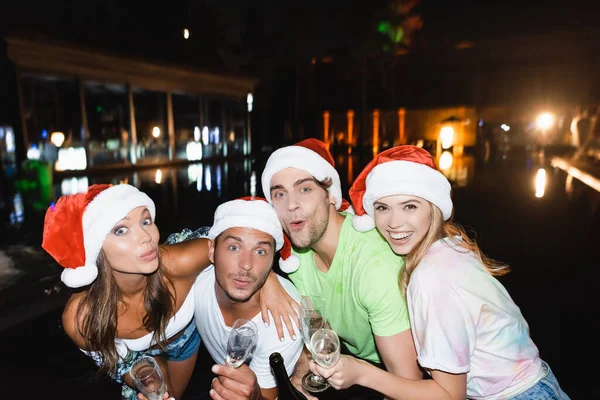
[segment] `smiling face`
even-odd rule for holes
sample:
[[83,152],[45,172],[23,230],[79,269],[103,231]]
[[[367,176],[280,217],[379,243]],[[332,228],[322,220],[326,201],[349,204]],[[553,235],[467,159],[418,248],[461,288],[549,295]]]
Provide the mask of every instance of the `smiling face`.
[[209,257],[215,268],[215,274],[217,285],[217,290],[222,290],[233,302],[245,302],[254,296],[263,285],[272,267],[275,250],[275,241],[271,235],[255,229],[233,227],[224,231],[213,241],[209,241]]
[[298,248],[310,248],[322,238],[327,228],[332,207],[335,211],[335,201],[328,191],[319,185],[313,176],[307,172],[296,168],[286,168],[273,175],[270,186],[270,193],[273,204],[283,228],[293,245]]
[[395,195],[382,198],[374,202],[374,219],[376,227],[383,236],[388,242],[395,253],[401,255],[405,255],[412,251],[415,247],[425,236],[430,228],[432,217],[432,206],[428,201],[416,196],[402,195]]
[[128,274],[150,274],[157,270],[159,263],[158,251],[159,233],[157,226],[155,225],[147,208],[142,206],[134,209],[124,218],[115,224],[106,238],[102,247],[105,256],[113,271]]

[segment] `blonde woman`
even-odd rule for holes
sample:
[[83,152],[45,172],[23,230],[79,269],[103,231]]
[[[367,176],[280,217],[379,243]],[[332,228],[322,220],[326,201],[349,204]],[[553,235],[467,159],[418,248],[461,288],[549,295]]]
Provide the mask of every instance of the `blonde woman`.
[[461,227],[449,221],[452,215],[451,184],[437,168],[429,152],[414,146],[399,146],[381,153],[370,162],[351,186],[350,195],[356,214],[353,221],[354,228],[363,231],[377,228],[396,254],[405,257],[405,266],[399,278],[399,286],[407,301],[413,338],[420,366],[430,374],[432,379],[413,381],[393,375],[354,358],[343,356],[335,367],[327,370],[311,362],[311,369],[325,377],[337,389],[356,384],[372,388],[393,399],[539,399],[568,399],[547,363],[540,359],[538,349],[529,336],[528,324],[506,290],[494,276],[507,273],[506,267],[484,256],[475,242],[469,239]]

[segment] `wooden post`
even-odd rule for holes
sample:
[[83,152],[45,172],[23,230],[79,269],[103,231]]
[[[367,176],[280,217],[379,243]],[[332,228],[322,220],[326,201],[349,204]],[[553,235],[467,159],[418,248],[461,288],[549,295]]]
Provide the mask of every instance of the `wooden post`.
[[135,117],[134,104],[132,88],[130,84],[127,84],[128,98],[129,111],[130,123],[131,145],[130,158],[133,165],[137,164],[137,135]]
[[378,109],[373,110],[373,147],[372,149],[374,158],[376,156],[379,150],[379,120],[380,114]]
[[79,76],[77,79],[79,91],[80,106],[81,112],[81,141],[86,153],[86,169],[93,165],[93,161],[91,157],[89,143],[89,132],[85,99],[84,84],[82,79]]
[[169,90],[166,94],[167,98],[167,128],[169,143],[169,160],[172,161],[174,157],[175,149],[175,140],[174,123],[172,101],[172,94]]
[[329,123],[330,115],[329,111],[324,111],[323,114],[323,123],[324,129],[323,136],[323,140],[327,148],[328,150],[330,146],[329,143]]
[[352,154],[353,146],[354,142],[353,131],[353,125],[354,111],[350,109],[347,113],[347,134],[348,132],[347,141],[348,148],[347,150],[348,154]]
[[406,144],[405,129],[405,121],[406,109],[404,108],[399,108],[398,113],[399,138],[399,144],[401,145]]

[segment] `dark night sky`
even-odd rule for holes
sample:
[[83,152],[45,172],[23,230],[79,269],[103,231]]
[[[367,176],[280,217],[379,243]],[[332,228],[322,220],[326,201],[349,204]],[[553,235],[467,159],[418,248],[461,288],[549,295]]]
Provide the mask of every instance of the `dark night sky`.
[[[370,15],[387,4],[384,0],[351,2],[338,0],[292,2],[269,0],[246,1],[242,0],[167,1],[137,0],[85,0],[44,1],[22,0],[2,3],[0,7],[0,33],[15,32],[42,32],[49,36],[102,48],[137,54],[145,57],[166,60],[211,68],[233,67],[242,65],[253,57],[257,59],[284,51],[287,57],[317,43],[323,48],[336,48],[334,42],[362,34],[356,25],[368,25],[368,22],[337,25],[349,14],[369,22]],[[422,0],[420,8],[425,23],[418,37],[430,47],[442,46],[456,40],[475,40],[493,37],[513,36],[525,33],[541,33],[599,25],[597,6],[589,5],[572,7],[569,3],[553,1],[529,3],[458,0],[452,1]],[[183,27],[191,27],[192,40],[182,40]]]

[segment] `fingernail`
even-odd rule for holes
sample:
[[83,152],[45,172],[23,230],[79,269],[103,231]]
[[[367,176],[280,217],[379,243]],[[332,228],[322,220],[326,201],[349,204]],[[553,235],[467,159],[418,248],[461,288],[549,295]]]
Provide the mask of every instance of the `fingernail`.
[[212,372],[214,373],[218,373],[219,368],[218,367],[217,365],[213,365],[211,369]]
[[214,389],[211,389],[209,392],[210,395],[213,396],[215,395],[215,393]]
[[281,337],[280,340],[280,342],[285,342],[285,337]]
[[266,322],[264,322],[265,327],[268,328],[269,324]]
[[292,335],[292,338],[295,342],[296,338],[296,335]]

